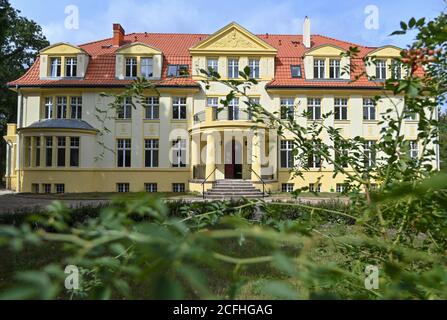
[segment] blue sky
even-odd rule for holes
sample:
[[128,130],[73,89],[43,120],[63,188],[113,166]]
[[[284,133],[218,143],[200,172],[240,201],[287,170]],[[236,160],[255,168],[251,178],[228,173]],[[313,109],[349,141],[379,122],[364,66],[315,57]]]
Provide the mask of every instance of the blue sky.
[[[302,34],[303,19],[307,14],[311,19],[311,32],[370,46],[378,46],[386,44],[393,44],[403,47],[412,41],[412,36],[387,36],[393,31],[397,29],[401,20],[407,21],[412,17],[434,17],[447,7],[447,3],[442,0],[342,0],[335,1],[323,0],[231,0],[214,1],[206,0],[83,0],[48,0],[44,1],[22,0],[9,0],[13,6],[22,11],[23,15],[38,22],[43,28],[45,34],[52,43],[63,41],[79,44],[110,37],[112,33],[112,23],[117,22],[122,24],[127,33],[137,32],[213,33],[231,21],[236,21],[254,33]],[[79,29],[71,30],[64,27],[64,22],[67,16],[65,9],[69,4],[79,7]],[[378,29],[366,29],[365,24],[366,15],[365,7],[375,5],[379,11]]]

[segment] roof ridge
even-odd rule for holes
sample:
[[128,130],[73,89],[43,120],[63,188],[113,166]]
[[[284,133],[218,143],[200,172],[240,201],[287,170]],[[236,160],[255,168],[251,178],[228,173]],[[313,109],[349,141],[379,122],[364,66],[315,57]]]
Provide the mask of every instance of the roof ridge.
[[355,43],[348,41],[342,40],[335,38],[320,34],[315,34],[311,36],[318,36],[326,38],[332,40],[342,42],[355,46],[364,48],[368,48],[366,46],[358,44],[359,43]]

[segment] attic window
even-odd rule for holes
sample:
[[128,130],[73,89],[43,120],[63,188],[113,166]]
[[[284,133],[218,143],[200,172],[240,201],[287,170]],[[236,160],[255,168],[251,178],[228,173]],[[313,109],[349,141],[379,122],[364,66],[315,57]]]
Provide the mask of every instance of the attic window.
[[294,78],[300,78],[302,77],[301,70],[301,66],[299,65],[291,65],[291,77]]
[[168,71],[167,76],[170,77],[187,77],[189,74],[189,67],[188,65],[176,64],[170,64],[172,65],[168,65]]

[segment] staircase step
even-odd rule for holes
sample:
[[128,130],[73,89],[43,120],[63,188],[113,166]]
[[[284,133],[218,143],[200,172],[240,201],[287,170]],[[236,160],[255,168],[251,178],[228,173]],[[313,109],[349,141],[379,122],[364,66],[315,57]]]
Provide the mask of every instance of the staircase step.
[[263,193],[253,185],[252,181],[240,180],[217,180],[214,184],[212,189],[208,190],[208,192],[205,192],[205,198],[212,199],[233,199],[250,198],[254,199],[263,197]]

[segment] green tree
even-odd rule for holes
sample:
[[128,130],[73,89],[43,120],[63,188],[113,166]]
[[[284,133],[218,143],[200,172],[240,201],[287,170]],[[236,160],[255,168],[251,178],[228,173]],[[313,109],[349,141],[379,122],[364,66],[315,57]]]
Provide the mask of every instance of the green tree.
[[441,170],[443,171],[447,171],[447,114],[445,113],[441,113],[439,117],[439,136],[440,150],[440,154]]
[[[17,94],[8,89],[7,83],[20,77],[33,65],[36,54],[39,50],[49,45],[49,43],[43,34],[40,26],[35,22],[24,17],[20,16],[20,11],[12,7],[8,0],[0,0],[0,133],[2,137],[5,133],[6,129],[6,123],[11,122],[15,122],[17,117]],[[5,169],[5,156],[0,156],[0,176],[3,177]],[[0,154],[5,155],[5,143],[3,139],[0,139]]]

